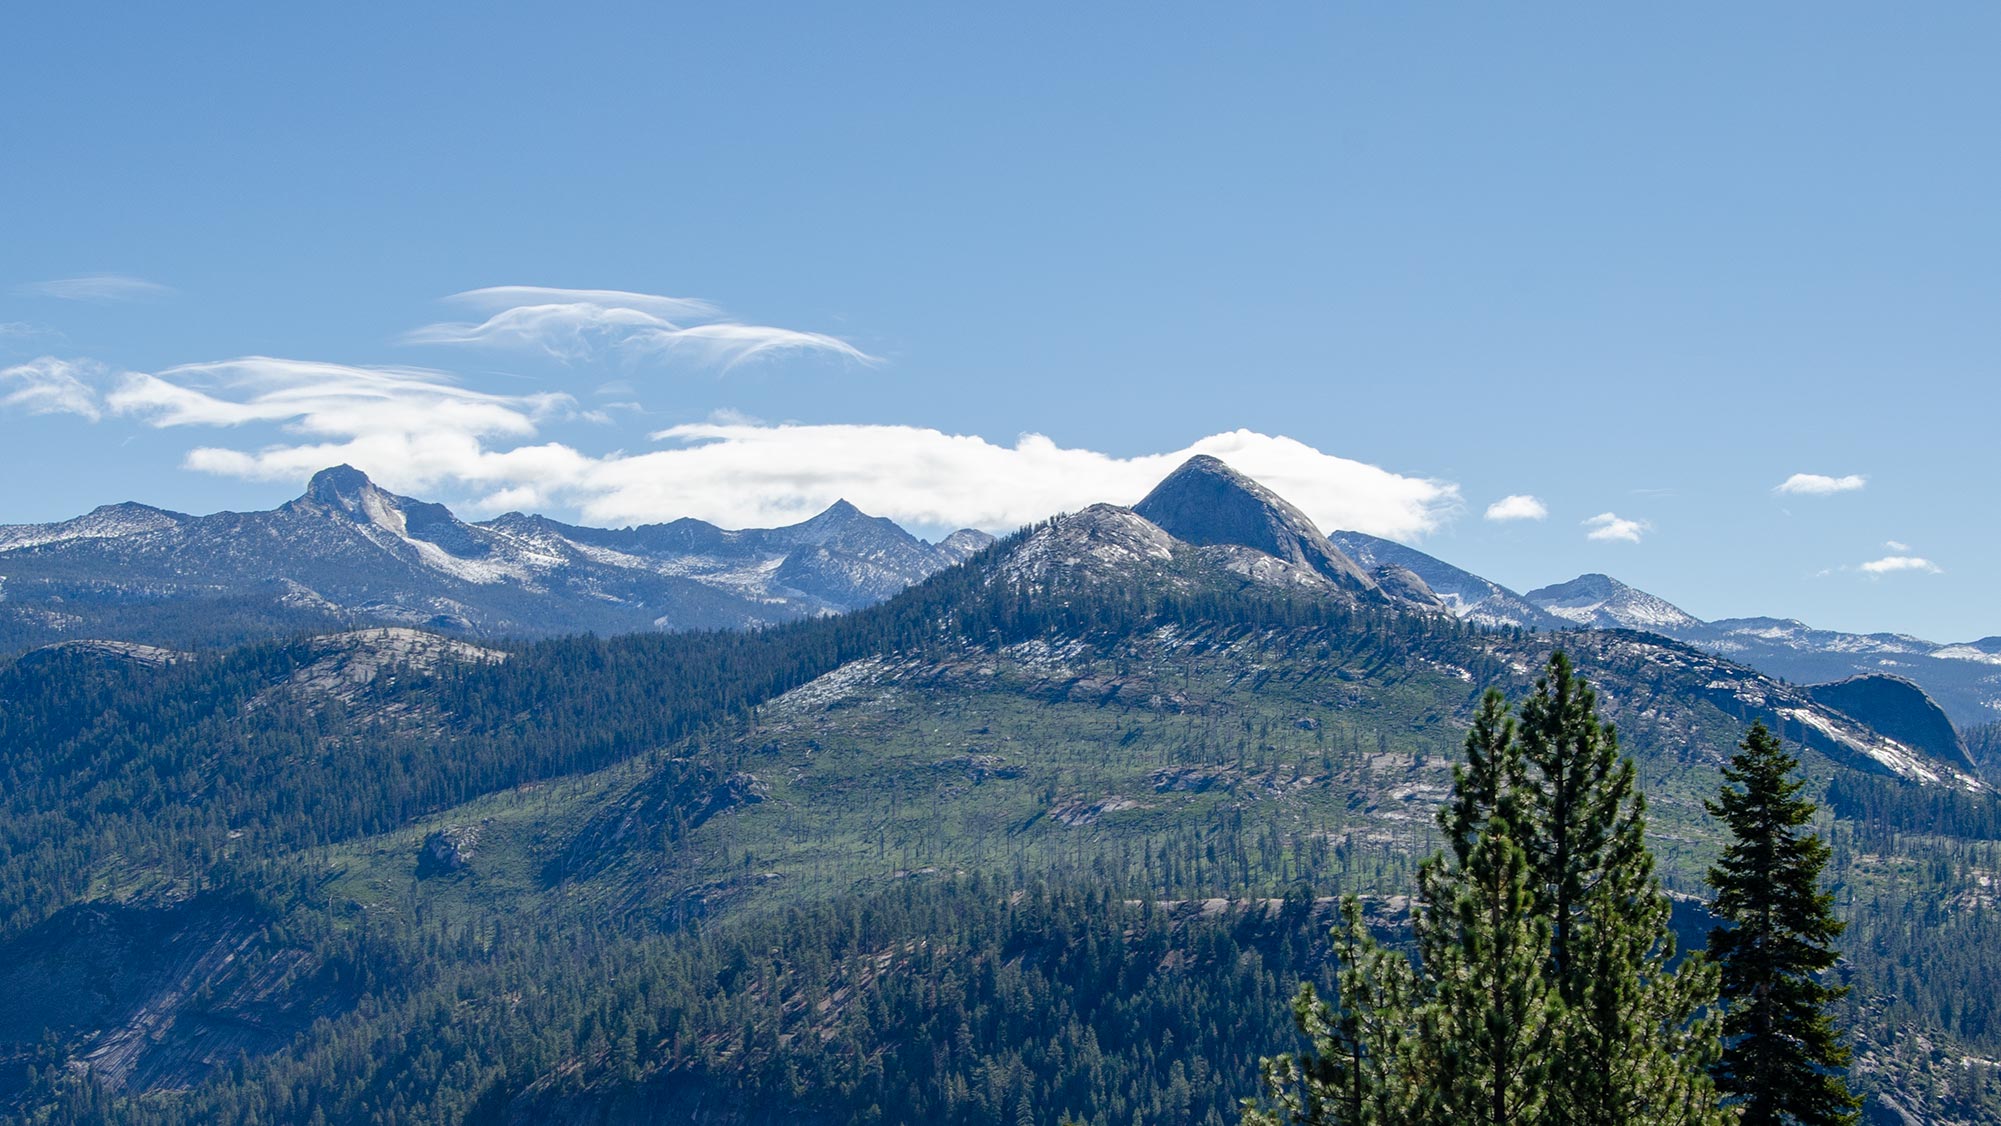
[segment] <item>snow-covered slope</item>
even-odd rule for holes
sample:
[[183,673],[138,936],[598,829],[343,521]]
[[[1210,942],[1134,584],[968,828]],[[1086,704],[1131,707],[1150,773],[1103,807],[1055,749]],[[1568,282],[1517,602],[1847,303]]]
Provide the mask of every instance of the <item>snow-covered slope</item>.
[[1663,599],[1627,585],[1604,574],[1592,573],[1561,583],[1528,592],[1524,598],[1545,611],[1575,624],[1592,628],[1619,628],[1643,630],[1675,636],[1682,631],[1701,629],[1703,622]]
[[0,552],[81,539],[115,538],[139,535],[175,527],[191,517],[140,504],[128,502],[102,506],[85,515],[55,524],[0,526]]
[[1337,530],[1328,537],[1335,545],[1361,565],[1373,571],[1385,567],[1400,567],[1418,576],[1449,610],[1459,617],[1488,627],[1572,628],[1576,623],[1554,616],[1507,588],[1406,545],[1358,532]]
[[936,546],[842,502],[806,522],[785,528],[730,531],[692,520],[623,529],[590,529],[514,513],[480,524],[461,522],[446,507],[392,494],[349,466],[317,473],[303,495],[271,511],[187,516],[131,504],[110,506],[62,524],[0,527],[0,651],[95,634],[180,642],[215,641],[334,625],[414,625],[491,636],[759,625],[851,609],[881,600],[978,550],[992,539],[969,529]]

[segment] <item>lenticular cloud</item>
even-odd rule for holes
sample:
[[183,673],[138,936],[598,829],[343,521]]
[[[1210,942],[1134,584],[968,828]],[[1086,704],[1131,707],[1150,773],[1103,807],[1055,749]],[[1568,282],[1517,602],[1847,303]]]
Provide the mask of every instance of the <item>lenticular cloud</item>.
[[438,322],[404,334],[405,343],[484,346],[537,352],[566,362],[615,357],[628,360],[673,359],[726,369],[781,353],[818,353],[864,364],[875,360],[844,340],[827,334],[736,321],[708,301],[623,291],[499,285],[457,294],[446,300],[489,314],[480,322]]

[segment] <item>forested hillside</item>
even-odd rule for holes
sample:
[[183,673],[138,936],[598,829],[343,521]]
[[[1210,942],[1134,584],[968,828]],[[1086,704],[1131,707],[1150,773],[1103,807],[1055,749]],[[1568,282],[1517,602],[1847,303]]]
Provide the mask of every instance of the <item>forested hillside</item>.
[[[307,639],[145,662],[82,647],[35,655],[1,671],[0,990],[23,1000],[0,1019],[1,1097],[17,1116],[46,1121],[642,1121],[668,1107],[697,1121],[1225,1122],[1255,1086],[1257,1058],[1293,1043],[1284,1001],[1301,978],[1327,981],[1327,897],[1359,891],[1393,942],[1472,708],[1488,684],[1519,693],[1555,640],[1377,604],[1248,566],[1227,550],[1173,546],[1138,569],[1117,554],[1064,555],[1077,527],[1038,527],[873,609],[766,630],[466,646],[399,631]],[[1958,774],[1750,671],[1642,634],[1581,632],[1562,637],[1637,760],[1668,887],[1693,896],[1717,838],[1699,803],[1749,717],[1805,742],[1807,768],[1830,805],[1862,1085],[1942,1121],[1993,1121],[2000,1037],[1994,800]]]

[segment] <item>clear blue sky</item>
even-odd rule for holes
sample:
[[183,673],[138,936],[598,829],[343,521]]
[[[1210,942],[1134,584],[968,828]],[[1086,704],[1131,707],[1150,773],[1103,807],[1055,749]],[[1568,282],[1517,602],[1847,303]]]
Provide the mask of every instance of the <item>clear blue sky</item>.
[[[1245,429],[1437,485],[1416,500],[1419,546],[1518,588],[1606,570],[1706,617],[1762,613],[1954,640],[2001,632],[1994,458],[2001,306],[2001,10],[1989,5],[966,5],[336,5],[76,5],[17,7],[0,48],[0,400],[0,522],[47,521],[126,497],[184,510],[264,507],[295,494],[314,454],[348,451],[371,472],[477,514],[516,503],[575,518],[647,518],[670,506],[747,523],[779,502],[732,493],[726,466],[770,462],[814,504],[838,487],[925,528],[949,522],[880,481],[892,453],[978,519],[1003,522],[1078,479],[1122,481],[1208,436]],[[628,335],[637,298],[442,299],[504,284],[702,298],[717,311],[662,320],[759,327],[647,346]],[[1080,471],[1015,447],[1023,433],[1099,455]],[[1049,478],[1008,507],[989,495],[1017,463]],[[1796,473],[1864,480],[1825,496],[1774,493]],[[1487,505],[1514,493],[1539,498],[1544,519],[1486,520]],[[437,405],[451,384],[500,418],[471,424]],[[558,322],[502,339],[502,319],[553,304]],[[370,415],[366,370],[395,365],[387,400]],[[687,444],[696,423],[707,462],[634,457]],[[325,364],[194,368],[253,355]],[[523,466],[563,464],[559,488]],[[594,315],[618,324],[556,337]],[[1864,562],[1923,559],[1873,575]],[[423,467],[391,465],[413,443]]]

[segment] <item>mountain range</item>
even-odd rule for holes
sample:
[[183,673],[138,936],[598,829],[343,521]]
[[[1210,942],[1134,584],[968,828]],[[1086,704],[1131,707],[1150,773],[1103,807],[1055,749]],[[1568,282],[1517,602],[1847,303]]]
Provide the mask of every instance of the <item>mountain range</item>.
[[[1872,673],[1803,687],[1654,630],[1565,618],[1631,602],[1603,584],[1520,597],[1402,546],[1320,531],[1296,508],[1218,461],[1194,459],[1134,506],[1094,505],[986,544],[924,545],[840,506],[813,531],[725,532],[688,522],[603,533],[514,516],[472,526],[336,469],[274,513],[195,518],[99,510],[88,528],[9,529],[0,572],[45,584],[38,611],[85,605],[68,637],[0,665],[0,1062],[0,1114],[56,1121],[374,1121],[803,1123],[1057,1121],[1226,1123],[1256,1080],[1256,1059],[1289,1045],[1288,996],[1301,979],[1327,983],[1330,896],[1358,891],[1387,935],[1397,932],[1469,719],[1489,686],[1520,698],[1558,647],[1586,671],[1647,795],[1651,844],[1689,942],[1705,933],[1699,904],[1718,829],[1702,806],[1743,727],[1760,719],[1795,746],[1831,818],[1859,1077],[1880,1120],[1991,1121],[2001,1099],[1981,1070],[2001,1047],[2001,970],[1990,923],[2001,811],[1948,717],[1909,679]],[[721,575],[754,571],[794,619],[727,631],[654,624],[610,637],[561,630],[559,613],[590,598],[568,559],[618,552],[617,576],[723,556],[745,562],[668,576],[727,594]],[[259,571],[334,604],[338,627],[183,649],[174,613],[208,613]],[[797,576],[823,550],[855,558],[864,532],[882,560],[933,569],[888,597],[855,581],[827,589],[866,604],[837,614]],[[98,601],[62,593],[132,580],[128,635]],[[428,630],[392,615],[437,609],[436,596],[459,608]],[[527,569],[529,543],[562,562]]]
[[[693,519],[618,529],[589,528],[514,512],[478,524],[462,522],[443,506],[394,495],[348,466],[317,473],[302,496],[272,511],[191,516],[133,503],[114,504],[56,524],[0,526],[0,654],[78,638],[111,638],[189,648],[341,626],[404,625],[485,638],[759,626],[872,605],[993,542],[991,535],[968,528],[932,544],[842,501],[804,523],[776,529],[727,530]],[[1234,564],[1413,608],[1445,609],[1478,626],[1543,630],[1632,629],[1672,638],[1796,683],[1820,683],[1858,675],[1896,675],[1917,684],[1962,728],[2001,720],[2001,636],[1945,645],[1902,634],[1851,634],[1764,617],[1705,621],[1605,574],[1589,574],[1521,594],[1405,544],[1353,531],[1320,532],[1297,508],[1213,458],[1197,456],[1129,511],[1162,533],[1237,556]]]
[[1921,686],[1958,724],[1968,727],[2001,721],[2001,636],[1945,645],[1904,634],[1858,634],[1816,629],[1796,620],[1765,617],[1701,620],[1666,600],[1596,572],[1520,594],[1405,545],[1355,532],[1334,532],[1329,538],[1363,565],[1397,564],[1419,576],[1462,618],[1482,625],[1557,630],[1584,628],[1638,630],[1672,638],[1798,683],[1824,682],[1857,675],[1899,676]]
[[992,542],[990,535],[968,529],[930,544],[843,501],[801,524],[775,529],[727,530],[693,519],[618,529],[585,528],[513,512],[482,523],[462,522],[443,506],[394,495],[351,467],[339,466],[315,474],[303,495],[271,511],[190,516],[132,503],[110,505],[58,524],[0,527],[0,649],[104,635],[174,645],[211,644],[294,630],[370,624],[415,626],[481,637],[759,626],[871,605]]

